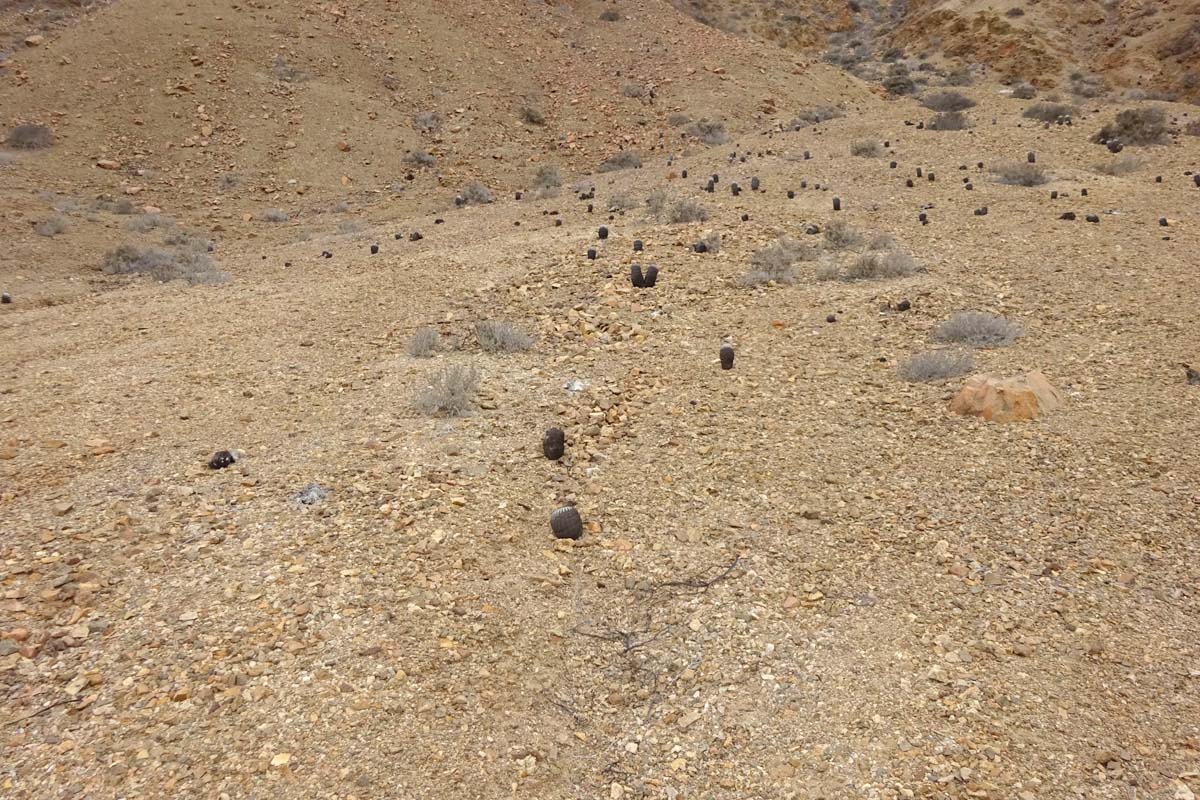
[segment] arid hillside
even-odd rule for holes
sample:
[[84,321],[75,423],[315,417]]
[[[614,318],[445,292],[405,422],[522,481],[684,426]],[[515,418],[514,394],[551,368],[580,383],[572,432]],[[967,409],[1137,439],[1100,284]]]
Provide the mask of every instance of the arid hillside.
[[1109,90],[1171,95],[1179,99],[1200,100],[1200,3],[1195,0],[903,0],[780,0],[768,3],[751,0],[673,0],[679,8],[713,27],[804,53],[819,53],[824,50],[841,63],[857,63],[892,51],[950,68],[982,67],[1004,81],[1027,81],[1043,88],[1069,89],[1080,84],[1078,76],[1099,78]]
[[1017,41],[1060,59],[1072,16],[1050,23],[1058,3],[1029,1],[1023,18],[980,3],[907,4],[902,21],[870,3],[798,6],[814,23],[782,38],[769,25],[787,4],[745,4],[740,27],[697,18],[720,8],[671,2],[115,0],[109,3],[1,3],[0,200],[0,782],[3,800],[216,800],[771,799],[1193,800],[1200,789],[1200,473],[1194,451],[1200,432],[1200,235],[1200,110],[1099,85],[1095,60],[1046,65],[1045,80],[906,50],[947,13],[1046,28]]

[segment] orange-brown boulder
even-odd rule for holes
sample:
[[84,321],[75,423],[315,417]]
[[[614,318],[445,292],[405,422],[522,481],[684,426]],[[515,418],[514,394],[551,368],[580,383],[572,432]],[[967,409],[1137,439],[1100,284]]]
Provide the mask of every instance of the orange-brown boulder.
[[1035,419],[1063,404],[1062,395],[1053,387],[1042,373],[1034,371],[1018,377],[1006,378],[991,374],[980,374],[970,377],[951,402],[951,410],[958,414],[977,416],[989,421],[1000,422],[1024,421]]

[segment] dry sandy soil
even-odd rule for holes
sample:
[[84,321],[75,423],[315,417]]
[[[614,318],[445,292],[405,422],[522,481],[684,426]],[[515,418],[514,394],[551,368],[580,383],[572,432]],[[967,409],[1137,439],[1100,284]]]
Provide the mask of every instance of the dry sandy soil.
[[[665,3],[234,3],[124,0],[51,26],[40,43],[14,52],[0,81],[0,124],[48,123],[58,139],[50,149],[0,152],[0,288],[14,299],[0,309],[0,790],[4,798],[1193,798],[1200,790],[1200,394],[1180,364],[1199,362],[1200,136],[1124,151],[1138,160],[1117,177],[1093,169],[1116,159],[1088,139],[1119,110],[1148,104],[1086,100],[1071,125],[1043,127],[995,83],[960,88],[975,101],[969,131],[918,129],[933,113],[822,64],[701,25]],[[896,371],[951,314],[970,308],[1006,315],[1025,330],[1012,346],[974,351],[977,371],[1043,371],[1066,398],[1062,408],[1032,423],[995,424],[951,414],[948,402],[964,378],[909,384]],[[817,281],[831,254],[799,263],[794,284],[742,285],[753,255],[783,234],[816,246],[833,219],[894,239],[922,270],[894,280]],[[100,272],[105,252],[123,243],[151,246],[183,229],[208,239],[227,283],[200,287]],[[446,365],[473,365],[483,376],[466,416],[424,416],[412,404],[431,376]],[[504,319],[536,338],[525,352],[484,353],[472,331],[481,319]],[[644,205],[655,189],[707,207],[708,221],[669,225]],[[730,141],[708,148],[667,122],[673,112],[724,118]],[[1036,188],[1001,184],[991,170],[1033,152],[1051,180]],[[578,542],[554,540],[547,517],[564,502],[576,503],[588,528]],[[840,105],[846,116],[792,131],[786,123],[812,105]],[[433,325],[446,343],[431,359],[408,355],[409,337]],[[489,185],[497,201],[455,209],[454,193],[472,178]],[[568,455],[551,463],[539,444],[546,427],[565,428]],[[544,163],[561,167],[565,186],[542,197],[531,176]],[[640,152],[641,169],[595,171],[620,146]],[[661,268],[656,288],[633,290],[627,272],[634,261]],[[1200,117],[1197,107],[1163,103],[1175,130]],[[210,471],[208,457],[226,447],[243,451],[234,467]],[[888,142],[879,157],[851,156],[851,141]],[[724,237],[718,253],[695,253],[691,245],[713,231]],[[437,110],[441,129],[421,134],[412,116]],[[735,369],[721,371],[716,352],[725,341],[737,348]],[[435,154],[436,167],[409,168],[406,150]],[[33,226],[58,214],[66,229],[44,237]],[[522,123],[518,110],[534,102],[547,124]],[[314,483],[328,494],[309,506],[296,497]],[[147,205],[175,221],[150,229]],[[570,191],[579,180],[595,184],[594,200]]]

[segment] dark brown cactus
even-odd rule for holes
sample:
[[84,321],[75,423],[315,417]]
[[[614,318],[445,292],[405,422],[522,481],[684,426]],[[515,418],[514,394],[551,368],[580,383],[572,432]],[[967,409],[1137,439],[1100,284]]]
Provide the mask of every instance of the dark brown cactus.
[[577,509],[573,506],[564,506],[551,513],[550,520],[551,529],[555,538],[578,540],[583,536],[583,522]]
[[542,448],[544,456],[550,460],[556,461],[564,456],[565,450],[565,434],[563,430],[559,428],[550,428],[545,433],[542,440]]

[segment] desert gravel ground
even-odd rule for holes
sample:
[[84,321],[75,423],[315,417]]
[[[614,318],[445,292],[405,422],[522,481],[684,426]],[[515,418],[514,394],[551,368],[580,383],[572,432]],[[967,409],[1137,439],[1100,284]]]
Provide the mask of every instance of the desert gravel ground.
[[[1025,105],[985,83],[970,88],[972,131],[935,132],[904,124],[932,116],[911,100],[888,101],[802,131],[749,127],[720,147],[647,152],[643,169],[592,175],[596,199],[513,197],[514,178],[489,206],[423,208],[424,200],[359,213],[359,230],[295,221],[274,227],[234,214],[217,225],[199,209],[175,213],[213,235],[228,284],[195,287],[100,275],[81,266],[124,238],[122,219],[103,211],[72,219],[96,238],[43,241],[6,220],[14,251],[46,258],[44,282],[25,258],[0,261],[0,277],[20,290],[0,315],[0,794],[14,798],[1047,798],[1192,798],[1200,790],[1199,387],[1187,385],[1182,362],[1200,363],[1198,249],[1200,138],[1134,150],[1143,166],[1119,178],[1090,170],[1110,156],[1087,138],[1113,113],[1109,106],[1048,130],[1019,116]],[[1001,425],[951,415],[947,404],[963,380],[905,384],[896,365],[931,346],[934,326],[965,308],[1003,313],[1026,329],[1012,347],[975,351],[977,371],[1046,373],[1066,405],[1035,422]],[[836,217],[865,233],[889,233],[924,269],[914,276],[888,281],[817,282],[815,262],[800,262],[795,285],[741,286],[751,255],[783,234],[805,241]],[[482,371],[472,413],[462,418],[421,416],[411,401],[435,370],[459,363]],[[642,200],[657,187],[707,206],[708,221],[668,226],[639,208],[608,215],[607,202],[622,192]],[[529,352],[484,354],[471,334],[479,319],[504,319],[537,338]],[[1034,152],[1054,180],[1032,188],[997,184],[990,167]],[[43,153],[0,175],[5,196],[35,203]],[[577,503],[587,528],[579,542],[554,541],[547,516],[564,502]],[[426,324],[460,345],[423,360],[406,353],[408,336]],[[541,457],[541,433],[555,424],[567,432],[567,454],[559,464]],[[633,261],[661,267],[656,288],[633,290],[627,272]],[[872,136],[891,145],[881,158],[851,157],[848,142]],[[226,447],[243,453],[233,468],[208,470],[207,458]],[[714,230],[724,235],[719,253],[693,253],[690,245]],[[737,349],[735,369],[722,372],[716,353],[727,340]],[[309,506],[296,496],[315,483],[328,494]],[[1167,104],[1179,120],[1196,110]]]

